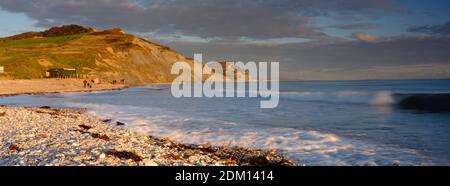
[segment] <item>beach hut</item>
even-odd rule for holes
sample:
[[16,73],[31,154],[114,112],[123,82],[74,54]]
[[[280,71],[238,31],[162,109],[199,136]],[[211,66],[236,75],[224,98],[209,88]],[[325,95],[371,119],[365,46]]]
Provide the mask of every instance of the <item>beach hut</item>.
[[49,78],[66,78],[75,77],[76,75],[76,69],[68,68],[61,68],[57,69],[51,69],[46,72],[46,77]]

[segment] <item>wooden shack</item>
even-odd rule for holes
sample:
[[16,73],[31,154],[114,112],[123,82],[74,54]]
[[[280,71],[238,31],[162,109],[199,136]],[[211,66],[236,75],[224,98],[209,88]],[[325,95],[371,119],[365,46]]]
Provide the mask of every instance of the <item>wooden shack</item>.
[[68,68],[60,68],[56,69],[51,69],[46,72],[46,77],[49,78],[72,78],[76,77],[77,74],[76,69]]

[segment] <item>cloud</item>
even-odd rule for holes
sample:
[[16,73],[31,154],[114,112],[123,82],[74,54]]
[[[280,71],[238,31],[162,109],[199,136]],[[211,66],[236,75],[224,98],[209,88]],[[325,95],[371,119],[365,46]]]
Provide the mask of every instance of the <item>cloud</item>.
[[417,26],[407,29],[408,32],[412,32],[419,33],[435,35],[450,35],[450,21],[447,22],[441,25],[431,25],[433,26],[427,25]]
[[260,0],[256,1],[238,0],[147,0],[69,0],[65,1],[45,0],[1,0],[0,7],[5,10],[15,12],[22,12],[37,21],[37,25],[43,27],[71,23],[75,23],[102,28],[122,27],[131,32],[149,32],[184,35],[206,38],[211,37],[219,37],[230,38],[245,37],[257,39],[265,39],[287,37],[295,37],[311,39],[322,39],[329,37],[312,24],[312,17],[331,14],[343,15],[354,14],[363,15],[398,10],[399,5],[393,0],[350,0],[340,1],[318,0],[313,1],[307,0]]
[[365,33],[359,32],[357,32],[353,34],[353,38],[354,38],[360,41],[371,43],[375,43],[379,42],[388,41],[389,39],[385,37],[380,36],[376,36]]
[[383,36],[377,36],[361,32],[357,32],[352,35],[354,39],[361,42],[372,43],[390,42],[397,41],[405,41],[409,40],[424,41],[435,40],[450,41],[450,35],[425,35],[407,36],[403,35],[397,36],[391,36],[387,37]]
[[380,76],[386,79],[397,78],[410,78],[412,73],[417,78],[429,78],[450,77],[450,64],[431,64],[424,64],[402,65],[380,66],[376,66],[369,68],[359,70],[363,73],[372,74],[373,77]]
[[341,24],[329,26],[330,28],[334,28],[344,30],[366,30],[375,28],[378,26],[375,24],[357,23],[353,24]]
[[[286,80],[319,79],[380,79],[409,78],[435,78],[450,77],[449,71],[442,71],[443,67],[450,67],[450,56],[447,49],[450,48],[450,38],[438,37],[429,37],[425,38],[413,37],[394,37],[384,42],[365,42],[357,40],[348,42],[343,42],[323,44],[317,44],[309,42],[266,45],[246,45],[216,42],[204,43],[182,42],[170,42],[165,44],[172,48],[191,57],[195,53],[204,53],[204,60],[255,61],[280,61],[281,77]],[[384,69],[390,69],[389,71],[383,72]]]

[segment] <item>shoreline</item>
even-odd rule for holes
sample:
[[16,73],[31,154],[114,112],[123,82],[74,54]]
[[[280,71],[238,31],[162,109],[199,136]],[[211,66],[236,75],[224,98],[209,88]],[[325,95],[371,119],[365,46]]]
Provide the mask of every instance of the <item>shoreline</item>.
[[121,90],[126,89],[131,87],[129,86],[124,86],[119,88],[114,88],[106,89],[108,88],[103,89],[87,90],[78,90],[60,91],[56,91],[52,92],[52,91],[45,92],[41,92],[23,93],[3,94],[0,93],[0,98],[3,97],[9,97],[23,95],[35,95],[50,94],[67,93],[86,93],[100,91],[108,91]]
[[7,96],[27,95],[48,94],[54,93],[77,92],[89,92],[98,91],[119,90],[131,87],[125,84],[117,84],[115,85],[107,83],[99,84],[93,84],[92,88],[83,88],[83,79],[32,79],[30,80],[0,80],[0,97]]
[[123,123],[114,124],[107,120],[103,120],[87,114],[84,109],[55,109],[47,107],[33,108],[0,106],[0,137],[1,141],[0,148],[0,165],[41,166],[163,166],[294,166],[294,162],[288,159],[275,150],[252,149],[239,147],[213,146],[202,144],[180,144],[165,138],[159,138],[143,134],[136,133],[122,127]]

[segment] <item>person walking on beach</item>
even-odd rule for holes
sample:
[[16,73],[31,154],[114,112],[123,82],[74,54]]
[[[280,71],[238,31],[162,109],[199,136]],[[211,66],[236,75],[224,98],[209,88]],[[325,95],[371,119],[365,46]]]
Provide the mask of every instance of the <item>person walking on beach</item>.
[[87,88],[87,82],[88,84],[87,80],[85,80],[83,81],[84,87],[85,88]]

